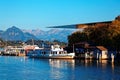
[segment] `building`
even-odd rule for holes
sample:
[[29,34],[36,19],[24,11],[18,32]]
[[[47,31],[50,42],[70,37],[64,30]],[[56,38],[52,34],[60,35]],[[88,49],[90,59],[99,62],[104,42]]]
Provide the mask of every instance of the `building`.
[[94,58],[99,59],[108,59],[108,52],[107,48],[106,48],[103,46],[96,46],[96,49],[94,51],[94,56],[93,54]]

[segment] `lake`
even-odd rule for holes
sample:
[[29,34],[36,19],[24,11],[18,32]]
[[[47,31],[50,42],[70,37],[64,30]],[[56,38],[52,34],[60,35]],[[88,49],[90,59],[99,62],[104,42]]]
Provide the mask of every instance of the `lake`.
[[120,64],[118,63],[112,63],[106,60],[99,61],[81,60],[70,60],[64,59],[38,59],[23,57],[4,56],[0,56],[0,80],[120,80]]

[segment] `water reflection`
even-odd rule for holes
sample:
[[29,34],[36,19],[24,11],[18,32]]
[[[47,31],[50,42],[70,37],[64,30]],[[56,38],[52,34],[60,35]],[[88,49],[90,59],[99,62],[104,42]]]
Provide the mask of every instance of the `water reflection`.
[[115,65],[114,63],[107,60],[100,60],[102,61],[97,60],[91,61],[93,60],[77,60],[71,59],[73,60],[68,60],[64,59],[66,60],[60,59],[49,59],[49,65],[54,68],[64,68],[65,69],[70,68],[74,70],[76,67],[77,66],[81,67],[82,66],[87,67],[85,68],[89,67],[87,68],[92,67],[100,68],[104,70],[109,67],[109,69],[110,67],[112,71],[114,71]]
[[115,68],[115,64],[114,63],[107,60],[100,60],[102,61],[97,60],[91,61],[93,60],[69,60],[53,59],[49,59],[49,65],[51,66],[51,70],[50,75],[53,79],[63,79],[64,77],[64,80],[68,80],[68,78],[72,79],[73,80],[80,80],[76,78],[78,78],[88,80],[88,79],[93,80],[93,79],[96,80],[114,80],[118,79],[119,80],[120,78],[120,77],[117,76],[120,75],[120,72],[118,75],[118,71],[115,70],[118,69],[116,70],[120,69],[120,67]]
[[[102,61],[96,60],[82,60],[68,59],[70,60],[64,59],[37,59],[33,58],[19,57],[2,57],[4,56],[0,57],[0,79],[7,80],[120,80],[120,63],[116,62],[114,63],[107,60],[100,60]],[[17,73],[17,77],[16,75]]]
[[[120,75],[119,77],[120,73],[120,65],[116,65],[116,63],[111,62],[107,60],[100,60],[102,61],[96,60],[92,61],[88,60],[75,60],[75,65],[80,68],[84,69],[84,71],[80,71],[82,70],[79,71],[85,74],[83,75],[87,75],[85,76],[89,78],[86,79],[92,79],[99,80],[97,79],[104,80],[120,80]],[[88,74],[90,76],[87,76]]]
[[[71,73],[73,69],[74,72],[75,63],[75,60],[71,60],[70,58],[70,60],[64,59],[49,59],[49,64],[51,68],[50,69],[50,77],[54,80],[64,80],[62,79],[67,80],[68,80],[69,75],[68,77],[69,74],[69,70]],[[72,79],[72,74],[71,77]]]
[[68,60],[66,59],[49,59],[49,63],[51,67],[62,68],[69,68],[70,67],[74,69],[75,64],[75,60],[73,59]]

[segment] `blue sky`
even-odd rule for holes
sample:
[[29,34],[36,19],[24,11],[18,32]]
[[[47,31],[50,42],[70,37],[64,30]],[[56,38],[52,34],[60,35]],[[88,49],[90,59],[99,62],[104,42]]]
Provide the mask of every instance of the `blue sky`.
[[87,23],[91,22],[104,21],[113,20],[116,16],[120,15],[120,0],[0,0],[0,30],[4,30],[12,26],[15,26],[21,29],[47,29],[44,27],[53,26],[66,25],[82,23]]

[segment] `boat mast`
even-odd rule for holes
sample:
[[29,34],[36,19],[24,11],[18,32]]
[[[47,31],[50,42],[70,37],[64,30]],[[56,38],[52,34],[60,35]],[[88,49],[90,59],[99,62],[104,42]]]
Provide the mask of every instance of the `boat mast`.
[[74,43],[73,46],[73,54],[75,52],[74,47]]
[[34,45],[34,40],[32,38],[32,45]]

